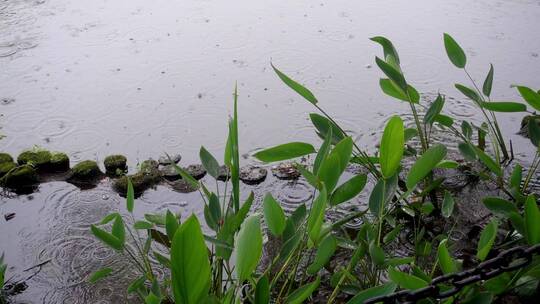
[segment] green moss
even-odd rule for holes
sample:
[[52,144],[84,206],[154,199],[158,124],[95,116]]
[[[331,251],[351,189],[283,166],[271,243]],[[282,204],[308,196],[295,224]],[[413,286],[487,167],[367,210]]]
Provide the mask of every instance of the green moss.
[[25,151],[20,154],[17,159],[18,164],[21,165],[29,164],[34,166],[38,169],[43,169],[47,167],[50,163],[52,155],[49,151],[43,150],[38,150],[36,151]]
[[86,160],[74,166],[71,171],[71,175],[70,180],[84,181],[93,180],[103,174],[95,161]]
[[50,164],[51,171],[60,172],[64,172],[68,170],[69,170],[70,164],[70,160],[68,156],[64,153],[56,152],[52,154]]
[[121,155],[110,155],[105,158],[104,163],[104,164],[107,174],[118,175],[122,175],[126,170],[127,172],[127,159],[125,156]]
[[135,174],[127,176],[124,176],[115,181],[114,188],[120,195],[125,196],[127,192],[127,184],[128,176],[131,180],[134,188],[135,195],[141,195],[144,191],[155,185],[161,181],[161,176],[159,170],[157,169],[158,163],[154,160],[147,160],[142,163],[141,164],[139,172]]
[[11,170],[17,166],[13,161],[9,162],[4,162],[0,163],[0,178],[4,176],[6,174]]
[[27,165],[23,165],[15,168],[10,173],[5,176],[2,180],[3,185],[9,188],[18,189],[26,187],[35,184],[38,180],[38,176],[36,170],[31,166]]
[[5,153],[0,153],[0,163],[13,162],[13,158],[9,154]]

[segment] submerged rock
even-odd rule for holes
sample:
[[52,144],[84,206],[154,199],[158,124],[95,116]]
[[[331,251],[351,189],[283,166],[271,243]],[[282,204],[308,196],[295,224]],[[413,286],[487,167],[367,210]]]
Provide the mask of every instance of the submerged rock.
[[180,179],[181,180],[174,181],[169,183],[173,189],[173,190],[177,191],[181,193],[188,193],[196,191],[198,188],[193,186],[188,182],[186,180]]
[[52,153],[51,157],[50,166],[50,170],[53,172],[65,172],[69,170],[70,168],[70,160],[68,156],[64,153],[56,152],[57,153]]
[[161,173],[164,178],[170,181],[181,179],[181,175],[178,173],[173,165],[164,165],[160,170]]
[[71,170],[70,175],[67,180],[72,183],[82,185],[93,185],[101,178],[103,174],[99,168],[98,164],[94,161],[86,160],[74,166]]
[[104,164],[106,171],[107,175],[119,176],[124,175],[128,168],[127,165],[127,159],[125,156],[121,155],[109,155],[111,156],[107,156],[104,160]]
[[0,153],[0,163],[12,162],[14,161],[11,155],[6,153]]
[[161,180],[161,175],[158,169],[158,163],[154,160],[149,160],[143,161],[140,166],[140,171],[135,174],[127,176],[124,176],[115,181],[113,186],[115,190],[122,196],[126,196],[127,192],[128,178],[130,178],[133,186],[135,195],[138,196],[142,194],[143,192],[159,183]]
[[219,168],[219,174],[217,179],[221,181],[227,181],[229,180],[231,176],[231,172],[229,170],[227,166],[224,165]]
[[287,162],[285,163],[281,163],[278,165],[271,168],[273,175],[280,179],[290,180],[291,179],[295,179],[299,178],[301,174],[300,173],[296,168],[293,163]]
[[10,162],[4,162],[0,163],[0,178],[7,174],[10,171],[16,167],[17,167],[17,164],[12,161]]
[[28,187],[33,185],[38,182],[38,175],[36,171],[32,166],[28,165],[23,165],[16,167],[3,177],[1,181],[3,186],[14,189],[19,189]]
[[207,172],[204,167],[200,164],[192,164],[183,169],[188,173],[194,178],[198,180],[202,178],[206,175]]
[[266,179],[267,174],[267,170],[264,168],[257,166],[251,165],[247,165],[249,166],[241,167],[239,177],[245,184],[252,185],[258,184],[262,182]]
[[[164,166],[172,164],[171,163],[171,161],[170,161],[168,156],[166,155],[162,156],[158,159],[159,164]],[[169,155],[172,161],[176,164],[180,162],[181,158],[182,158],[180,154],[177,154],[173,155]]]
[[52,155],[49,151],[43,150],[38,150],[36,151],[25,151],[20,154],[17,159],[17,163],[20,165],[24,165],[28,164],[33,166],[39,170],[46,170],[50,164]]

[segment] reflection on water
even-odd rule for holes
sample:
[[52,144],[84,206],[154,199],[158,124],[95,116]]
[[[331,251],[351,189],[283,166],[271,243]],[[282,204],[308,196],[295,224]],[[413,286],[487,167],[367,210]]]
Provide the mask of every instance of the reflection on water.
[[[361,147],[372,149],[378,143],[382,128],[390,114],[407,112],[407,106],[384,95],[378,87],[379,70],[371,66],[381,47],[369,41],[368,36],[385,35],[392,39],[398,48],[406,76],[424,94],[423,101],[433,101],[438,91],[448,96],[444,113],[479,123],[481,119],[476,109],[453,89],[454,82],[466,82],[464,75],[449,63],[443,49],[442,32],[450,32],[466,49],[474,78],[482,82],[490,62],[495,65],[494,98],[501,100],[517,99],[517,93],[508,85],[517,83],[538,87],[540,41],[537,37],[540,3],[536,0],[484,0],[480,1],[448,0],[401,2],[388,0],[344,1],[238,1],[234,3],[213,0],[195,1],[142,1],[0,0],[0,122],[6,138],[0,141],[2,151],[17,153],[36,144],[52,150],[67,151],[73,160],[100,159],[111,153],[127,154],[131,167],[140,160],[168,153],[181,153],[185,162],[195,162],[200,144],[220,156],[227,132],[226,119],[230,112],[232,87],[237,80],[240,93],[240,141],[242,153],[293,139],[318,142],[306,114],[314,110],[280,82],[269,67],[270,61],[312,89],[324,107],[352,134]],[[22,280],[34,274],[28,267],[46,262],[30,280],[28,290],[15,299],[23,303],[129,303],[123,291],[133,273],[116,254],[105,248],[89,234],[88,227],[110,212],[123,210],[124,200],[111,191],[107,181],[94,189],[83,192],[69,184],[57,182],[42,184],[36,193],[19,196],[3,196],[0,201],[0,215],[15,214],[9,221],[0,217],[0,243],[16,279]],[[199,193],[180,194],[162,185],[155,190],[148,191],[138,200],[137,215],[170,209],[180,212],[184,218],[193,213],[203,218]],[[241,186],[245,196],[253,189],[256,199],[253,209],[258,211],[265,192],[272,192],[289,211],[311,200],[313,194],[305,181],[284,181],[270,178],[259,186]],[[517,159],[526,159],[532,149],[527,140],[513,135],[519,128],[520,114],[499,115],[506,136],[512,137]],[[113,265],[119,271],[110,278],[92,288],[85,282],[89,274],[100,267]],[[331,217],[340,218],[350,211],[364,208],[365,197],[360,196],[357,200],[329,213]],[[434,132],[433,137],[455,149],[444,132]],[[411,115],[403,115],[405,122],[412,123]]]

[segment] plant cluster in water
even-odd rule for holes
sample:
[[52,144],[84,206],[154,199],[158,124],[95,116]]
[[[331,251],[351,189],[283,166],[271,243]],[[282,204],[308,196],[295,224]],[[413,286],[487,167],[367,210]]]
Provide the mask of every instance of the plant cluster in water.
[[[428,105],[420,104],[420,94],[407,80],[402,70],[398,54],[392,43],[382,36],[370,39],[382,46],[384,57],[374,59],[386,78],[380,79],[380,87],[387,95],[409,104],[414,121],[413,126],[406,126],[400,116],[393,116],[386,123],[377,153],[372,156],[357,145],[352,139],[322,108],[312,92],[271,65],[280,79],[314,106],[319,112],[308,115],[323,143],[317,149],[309,143],[291,142],[260,151],[253,156],[267,164],[312,155],[314,159],[310,166],[295,165],[313,189],[314,197],[308,205],[302,204],[290,214],[286,214],[277,200],[269,193],[264,196],[262,209],[250,214],[254,198],[253,192],[242,201],[239,184],[239,168],[237,94],[235,89],[233,114],[228,123],[228,135],[223,161],[230,177],[223,189],[210,187],[171,162],[180,176],[199,190],[204,204],[204,220],[209,232],[204,233],[199,219],[194,215],[184,219],[168,210],[165,214],[145,214],[144,219],[134,220],[135,196],[131,180],[127,180],[127,215],[112,213],[90,228],[92,233],[105,244],[120,253],[139,270],[140,276],[130,283],[126,292],[148,304],[167,303],[300,303],[304,302],[361,303],[368,299],[402,290],[416,290],[429,285],[433,277],[470,268],[455,252],[456,242],[451,236],[458,220],[456,210],[470,202],[455,200],[453,192],[445,187],[445,174],[434,173],[459,168],[460,163],[449,158],[445,145],[434,142],[432,135],[435,130],[452,134],[458,142],[459,151],[468,164],[472,175],[483,182],[495,186],[499,195],[484,197],[482,202],[492,215],[484,224],[474,248],[472,263],[479,263],[512,246],[540,244],[540,212],[530,184],[540,163],[540,120],[534,115],[528,117],[527,133],[536,150],[533,161],[527,169],[518,164],[513,166],[513,148],[505,139],[497,121],[496,112],[529,112],[528,108],[540,111],[540,93],[524,86],[515,86],[526,102],[492,101],[493,65],[481,86],[474,81],[466,67],[467,59],[463,50],[450,35],[444,34],[444,43],[449,59],[471,81],[471,87],[458,83],[454,86],[477,106],[484,118],[480,126],[464,120],[460,125],[451,117],[443,113],[445,96],[440,94]],[[533,296],[539,288],[540,260],[536,256],[530,265],[466,287],[443,303],[488,303],[511,295],[524,299]],[[354,199],[362,192],[369,179],[374,183],[366,210],[352,212],[338,221],[330,221],[328,215],[339,205]],[[199,157],[208,174],[218,181],[221,163],[202,146]],[[343,172],[351,165],[360,166],[366,170],[341,183]],[[114,273],[116,269],[102,268],[88,279],[94,283]],[[410,236],[411,250],[403,256],[403,233]],[[263,255],[263,230],[274,254]],[[360,220],[359,229],[347,229],[347,223]],[[155,267],[167,269],[165,277],[159,277]],[[427,223],[441,223],[437,230]],[[434,303],[438,300],[426,299],[424,303]],[[262,229],[262,219],[268,229]]]

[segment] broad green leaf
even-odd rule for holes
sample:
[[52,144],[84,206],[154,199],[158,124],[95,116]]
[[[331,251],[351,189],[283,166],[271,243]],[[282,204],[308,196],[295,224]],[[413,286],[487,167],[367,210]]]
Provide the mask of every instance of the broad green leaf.
[[374,239],[369,245],[368,251],[372,261],[375,265],[380,266],[384,264],[385,260],[385,253],[383,249],[375,243]]
[[424,281],[424,280],[413,275],[408,274],[397,270],[392,267],[388,267],[388,274],[391,281],[397,284],[401,287],[405,289],[416,290],[427,286],[428,282]]
[[527,110],[526,106],[524,104],[515,102],[481,102],[480,104],[482,108],[492,111],[497,112],[526,112]]
[[201,162],[204,168],[205,168],[209,175],[217,179],[219,175],[220,168],[219,164],[215,158],[202,146],[201,146],[199,154]]
[[340,174],[346,169],[350,159],[353,147],[353,142],[351,137],[346,137],[336,144],[334,148],[330,153],[330,155],[337,155],[339,158],[339,168],[341,172]]
[[492,64],[490,64],[490,69],[483,84],[482,90],[484,95],[489,97],[491,93],[493,80],[494,69]]
[[267,193],[264,198],[263,205],[264,215],[265,221],[269,229],[273,235],[277,236],[281,236],[285,228],[286,220],[284,212],[279,203],[274,199],[270,193]]
[[255,293],[255,303],[253,304],[268,304],[270,300],[270,290],[268,277],[265,275],[260,278],[257,283]]
[[96,225],[91,225],[91,231],[94,235],[95,236],[104,243],[114,249],[120,251],[122,251],[124,247],[124,243],[121,240],[104,230],[95,226]]
[[311,113],[309,116],[312,123],[315,127],[317,131],[318,136],[325,140],[331,129],[332,140],[332,144],[335,144],[344,139],[346,136],[337,125],[327,118],[323,116],[316,113]]
[[439,114],[435,116],[434,121],[437,122],[443,126],[451,128],[454,122],[454,121],[452,117],[443,114]]
[[476,158],[476,153],[473,146],[470,144],[468,143],[462,142],[458,144],[458,149],[463,156],[464,156],[466,160],[470,161],[474,161]]
[[133,212],[134,206],[134,190],[132,182],[130,177],[127,177],[127,186],[126,205],[127,209],[129,212]]
[[192,215],[178,228],[174,236],[171,249],[171,266],[172,288],[176,304],[191,304],[202,303],[207,296],[210,287],[211,277],[211,272],[207,249],[198,219],[195,215]]
[[502,176],[503,172],[502,169],[499,164],[483,151],[477,147],[473,147],[476,154],[482,163],[492,172],[498,176]]
[[535,245],[540,243],[540,212],[534,195],[529,195],[526,201],[524,210],[525,228],[526,233],[527,241],[530,245]]
[[492,247],[494,243],[497,234],[498,222],[494,219],[485,227],[480,236],[478,244],[477,253],[477,257],[480,261],[484,261]]
[[288,304],[299,304],[304,303],[304,301],[310,297],[312,293],[316,290],[320,283],[320,277],[317,277],[316,280],[300,287],[294,291],[287,297],[286,302]]
[[451,193],[445,190],[444,195],[443,201],[442,205],[441,210],[442,215],[446,218],[448,218],[452,215],[454,208],[455,203]]
[[407,85],[408,88],[406,92],[399,87],[396,83],[389,79],[381,78],[379,82],[380,87],[383,92],[388,95],[395,98],[403,101],[415,103],[419,103],[420,96],[418,92],[415,88],[410,85]]
[[411,168],[407,176],[406,183],[408,189],[412,190],[417,184],[419,182],[431,172],[436,166],[446,155],[447,151],[446,147],[441,144],[438,144],[433,146],[424,152],[421,156],[414,164]]
[[166,225],[166,232],[168,237],[172,242],[175,233],[179,226],[178,220],[176,216],[171,212],[167,209],[166,216],[166,222],[165,227]]
[[401,90],[406,91],[408,90],[408,86],[404,77],[402,73],[394,68],[393,66],[381,59],[377,57],[376,58],[376,63],[378,66],[389,79],[397,84]]
[[259,216],[254,215],[247,218],[242,225],[238,234],[235,245],[236,253],[236,270],[239,282],[243,282],[251,277],[257,266],[262,253],[262,239]]
[[258,152],[253,155],[261,161],[266,162],[273,162],[287,160],[307,155],[308,154],[315,153],[315,149],[311,144],[300,142],[293,142],[284,144],[269,148]]
[[455,87],[464,95],[470,99],[478,103],[480,103],[482,100],[480,96],[472,89],[466,86],[459,84],[455,84]]
[[127,288],[127,293],[130,294],[137,291],[138,290],[143,286],[146,280],[146,276],[142,275],[142,276],[132,282]]
[[315,257],[312,264],[308,267],[307,272],[308,274],[312,275],[316,274],[319,270],[325,266],[331,258],[335,252],[337,248],[337,241],[335,237],[331,234],[324,238],[321,242],[317,249]]
[[538,111],[540,111],[540,93],[533,90],[527,87],[523,86],[516,86],[519,92],[525,101],[532,107]]
[[404,136],[405,142],[407,142],[414,137],[418,135],[418,131],[414,128],[406,128],[404,131]]
[[330,200],[330,205],[334,206],[339,204],[350,200],[360,193],[363,189],[367,181],[367,175],[362,174],[353,177],[338,187],[336,189],[332,194]]
[[511,187],[519,189],[521,185],[522,175],[522,171],[523,169],[521,165],[517,164],[516,165],[513,170],[509,181]]
[[463,134],[466,138],[471,139],[473,132],[473,130],[471,126],[467,121],[463,121],[461,125],[461,129]]
[[323,142],[323,143],[317,153],[313,166],[313,175],[317,175],[320,166],[329,153],[331,148],[333,135],[332,130],[332,128],[328,128],[328,131]]
[[145,300],[145,304],[159,304],[161,303],[161,299],[156,295],[152,292],[151,292],[143,299]]
[[283,73],[279,70],[272,64],[271,65],[275,72],[284,83],[303,97],[308,101],[313,104],[316,105],[318,101],[311,91],[306,88]]
[[103,218],[99,224],[100,225],[104,225],[110,222],[116,218],[118,216],[120,216],[120,214],[116,212],[114,213],[109,214]]
[[88,280],[91,284],[95,283],[100,280],[110,275],[113,271],[113,269],[109,268],[103,268],[93,273]]
[[319,178],[307,169],[302,165],[298,164],[297,163],[295,167],[301,172],[300,173],[306,180],[311,186],[317,189],[320,189],[321,184]]
[[466,60],[467,62],[466,56],[463,50],[455,40],[449,34],[445,33],[444,36],[444,43],[446,51],[447,54],[450,60],[456,67],[460,68],[464,68],[466,65]]
[[511,202],[506,200],[499,197],[486,197],[484,198],[483,199],[483,203],[486,207],[488,209],[493,213],[497,215],[499,215],[507,217],[513,212],[519,213],[517,212],[519,212],[516,206]]
[[124,244],[125,240],[125,228],[124,223],[121,216],[117,216],[114,221],[112,227],[111,234],[119,240]]
[[447,241],[447,239],[443,239],[439,244],[438,249],[438,259],[439,265],[441,269],[444,274],[452,273],[457,271],[457,266],[455,261],[454,260],[451,256],[446,245]]
[[391,294],[391,293],[395,292],[396,288],[397,288],[397,284],[389,282],[391,283],[386,283],[382,285],[377,286],[365,289],[356,294],[352,299],[347,302],[347,304],[363,304],[366,300],[377,297]]
[[318,174],[319,180],[324,183],[328,191],[333,191],[337,184],[342,173],[341,167],[341,163],[339,155],[334,153],[331,153],[322,164]]
[[385,58],[389,55],[393,57],[398,65],[400,62],[399,57],[397,51],[390,40],[384,37],[380,36],[376,36],[369,39],[371,40],[378,43],[379,44],[383,47],[384,58]]
[[307,222],[307,230],[309,237],[313,243],[317,244],[320,235],[320,231],[324,220],[324,217],[327,200],[327,192],[326,187],[324,184],[317,198],[314,200],[310,210]]
[[402,232],[403,227],[401,225],[397,225],[397,226],[385,235],[384,234],[383,240],[384,244],[387,244],[391,242],[396,239],[398,235]]
[[436,168],[450,169],[454,169],[458,168],[459,164],[458,162],[451,160],[443,160],[437,164]]
[[143,230],[150,229],[154,228],[154,224],[151,223],[146,221],[140,220],[134,223],[133,227],[138,230]]
[[384,177],[388,178],[394,175],[399,167],[403,155],[404,145],[404,128],[402,119],[398,116],[393,116],[388,122],[384,130],[380,145],[380,156],[379,156],[381,171]]
[[528,127],[528,133],[531,143],[540,150],[540,119],[536,118],[532,118],[529,120]]
[[445,102],[445,98],[439,94],[438,95],[434,102],[431,104],[426,113],[423,120],[425,125],[426,124],[431,125],[435,122],[435,118],[440,114],[444,106]]
[[380,217],[384,209],[384,205],[386,200],[385,195],[385,184],[384,180],[380,179],[376,184],[372,191],[370,195],[369,202],[369,209],[372,214],[378,218],[379,217]]
[[146,220],[157,225],[161,226],[165,226],[166,222],[166,216],[163,214],[145,214],[144,217]]

